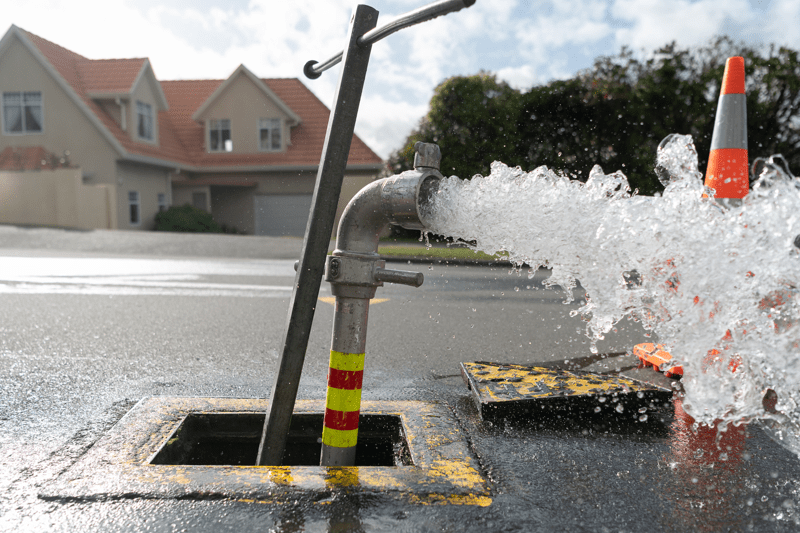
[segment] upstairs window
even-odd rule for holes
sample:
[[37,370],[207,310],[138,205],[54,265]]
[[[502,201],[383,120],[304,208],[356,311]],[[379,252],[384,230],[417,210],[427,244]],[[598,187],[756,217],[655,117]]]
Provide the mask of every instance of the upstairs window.
[[150,140],[154,140],[154,129],[153,127],[154,123],[152,105],[138,101],[136,102],[137,124],[137,131],[139,139]]
[[259,119],[259,148],[263,151],[280,151],[282,147],[281,138],[281,119]]
[[232,152],[232,145],[230,125],[230,119],[213,119],[209,121],[209,151],[214,152]]
[[42,133],[43,129],[43,114],[42,97],[41,92],[4,92],[2,101],[3,109],[3,129],[5,134],[29,134]]

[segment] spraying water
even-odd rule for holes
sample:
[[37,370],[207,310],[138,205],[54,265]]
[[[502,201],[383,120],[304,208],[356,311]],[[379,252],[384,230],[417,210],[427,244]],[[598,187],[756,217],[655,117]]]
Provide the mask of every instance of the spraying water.
[[[553,269],[548,284],[563,287],[568,302],[578,279],[587,292],[587,303],[574,313],[583,314],[593,346],[623,318],[638,320],[653,331],[684,368],[684,407],[699,423],[734,422],[760,417],[782,443],[800,454],[800,388],[795,377],[800,375],[800,253],[796,245],[800,229],[800,182],[791,175],[778,155],[761,164],[758,181],[739,207],[724,208],[713,199],[713,191],[704,188],[697,166],[697,156],[691,136],[670,135],[657,150],[657,174],[667,187],[660,198],[633,195],[623,172],[606,174],[595,165],[585,184],[542,166],[528,173],[494,162],[489,176],[477,176],[467,182],[454,177],[444,179],[431,207],[432,232],[473,243],[475,249],[491,254],[504,250],[518,267],[529,265],[531,276],[541,265]],[[765,394],[770,388],[777,393],[778,405],[765,410]]]

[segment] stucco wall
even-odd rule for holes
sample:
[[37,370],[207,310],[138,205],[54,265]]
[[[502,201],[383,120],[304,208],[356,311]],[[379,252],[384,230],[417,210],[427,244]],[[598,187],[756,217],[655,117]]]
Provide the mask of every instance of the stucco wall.
[[[135,88],[130,100],[126,100],[127,130],[132,140],[146,144],[158,145],[159,141],[159,136],[158,113],[160,108],[151,76],[146,71],[142,78]],[[153,113],[153,140],[148,140],[140,138],[138,134],[138,118],[136,106],[137,100],[150,105]]]
[[[117,201],[119,206],[118,225],[119,229],[144,230],[152,230],[155,225],[154,217],[158,211],[158,193],[166,194],[168,202],[172,194],[167,170],[161,167],[123,162],[119,162],[117,170]],[[139,193],[141,222],[137,225],[131,224],[130,218],[128,194],[131,190]]]
[[240,233],[254,234],[254,215],[253,188],[231,187],[210,187],[211,195],[212,216],[217,223],[225,225],[230,228],[236,228]]
[[81,169],[62,169],[19,172],[0,172],[0,223],[12,224],[58,226],[88,229],[111,229],[115,218],[115,187],[109,184],[83,185]]
[[205,144],[208,151],[208,128],[210,119],[230,119],[231,125],[232,153],[259,153],[258,123],[259,119],[280,118],[283,125],[281,138],[282,148],[284,150],[288,139],[289,129],[286,125],[286,120],[288,116],[277,107],[274,102],[245,75],[240,75],[229,85],[221,96],[216,99],[203,114],[200,119],[206,122]]
[[[268,174],[259,173],[237,174],[234,178],[253,180],[255,187],[236,187],[214,186],[202,190],[210,190],[212,216],[218,223],[236,227],[240,231],[250,234],[255,230],[253,197],[259,195],[277,196],[282,195],[313,194],[317,172],[309,171]],[[375,179],[375,172],[352,172],[344,177],[339,203],[338,201],[334,235],[341,214],[349,201],[359,190]],[[183,185],[175,187],[173,191],[174,205],[180,205],[191,202],[191,193],[202,188]],[[190,175],[190,179],[228,178],[233,177],[228,173],[222,174],[205,173]]]
[[91,178],[91,182],[113,184],[115,179],[116,152],[106,139],[78,106],[54,80],[20,41],[13,39],[0,58],[0,92],[37,91],[42,92],[44,128],[42,134],[6,135],[0,130],[0,149],[10,146],[43,146],[46,150],[59,155],[69,152],[69,160],[81,166],[85,174]]

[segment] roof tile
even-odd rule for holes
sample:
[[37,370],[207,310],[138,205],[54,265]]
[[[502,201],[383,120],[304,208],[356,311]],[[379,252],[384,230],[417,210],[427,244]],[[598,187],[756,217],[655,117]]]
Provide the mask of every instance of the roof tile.
[[[168,110],[158,112],[159,146],[136,142],[90,96],[98,93],[121,94],[130,92],[146,58],[91,60],[29,32],[24,33],[128,153],[162,160],[174,164],[213,170],[218,167],[285,166],[316,166],[320,161],[330,110],[297,78],[279,78],[262,80],[279,98],[301,118],[301,124],[291,130],[291,144],[285,152],[241,154],[233,153],[210,154],[205,151],[204,125],[191,119],[193,114],[219,86],[225,80],[185,80],[160,82],[169,106]],[[378,165],[383,161],[358,136],[354,135],[347,164],[354,165],[367,164]]]

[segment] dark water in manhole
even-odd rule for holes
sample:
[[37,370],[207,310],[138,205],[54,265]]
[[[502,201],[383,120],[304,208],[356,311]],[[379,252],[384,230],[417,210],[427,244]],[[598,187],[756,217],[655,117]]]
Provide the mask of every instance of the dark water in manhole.
[[[154,458],[150,464],[187,465],[225,465],[254,466],[263,427],[265,415],[256,413],[192,413],[187,416]],[[394,415],[376,415],[362,414],[359,419],[358,443],[356,453],[356,466],[398,466],[413,465],[401,418]],[[282,466],[310,466],[319,465],[323,414],[293,414]]]

